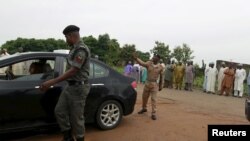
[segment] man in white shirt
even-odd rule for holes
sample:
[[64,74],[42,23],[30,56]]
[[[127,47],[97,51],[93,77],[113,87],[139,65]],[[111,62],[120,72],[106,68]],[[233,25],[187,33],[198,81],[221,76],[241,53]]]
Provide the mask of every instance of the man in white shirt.
[[208,70],[207,77],[207,86],[206,88],[208,93],[212,93],[215,94],[215,87],[216,77],[218,73],[218,71],[216,67],[214,67],[214,63],[212,61],[210,64],[209,72]]
[[241,97],[243,96],[244,88],[244,84],[243,86],[244,81],[246,78],[246,72],[244,68],[243,70],[243,65],[241,64],[239,64],[235,74],[234,89],[234,95],[235,97],[239,96],[237,97]]

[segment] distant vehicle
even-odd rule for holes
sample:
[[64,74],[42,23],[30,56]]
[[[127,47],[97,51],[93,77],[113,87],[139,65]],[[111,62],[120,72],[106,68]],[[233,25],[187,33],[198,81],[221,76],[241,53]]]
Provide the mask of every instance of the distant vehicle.
[[[57,126],[57,125],[54,115],[54,109],[62,89],[66,86],[67,82],[62,82],[53,86],[46,92],[41,92],[39,89],[40,84],[45,81],[60,75],[66,71],[66,62],[67,52],[63,51],[57,51],[53,52],[32,52],[16,54],[0,58],[0,133],[7,133],[25,130],[27,130],[50,126]],[[121,121],[123,116],[129,115],[133,112],[137,93],[135,89],[136,87],[136,83],[134,79],[126,77],[120,74],[100,61],[91,58],[90,65],[90,71],[89,82],[91,86],[90,92],[87,99],[85,109],[85,115],[86,123],[91,123],[95,122],[101,129],[105,130],[112,129],[118,126]],[[39,64],[34,68],[30,68],[34,63]]]

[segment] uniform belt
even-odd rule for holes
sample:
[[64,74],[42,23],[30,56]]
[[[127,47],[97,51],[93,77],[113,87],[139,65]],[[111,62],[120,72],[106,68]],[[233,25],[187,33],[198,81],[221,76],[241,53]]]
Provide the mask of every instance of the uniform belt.
[[70,86],[73,85],[79,85],[88,84],[88,83],[87,79],[86,81],[67,81]]

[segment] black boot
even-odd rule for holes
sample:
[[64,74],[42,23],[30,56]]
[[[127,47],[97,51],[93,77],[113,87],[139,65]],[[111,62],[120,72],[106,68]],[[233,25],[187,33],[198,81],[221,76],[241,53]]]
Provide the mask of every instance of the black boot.
[[84,141],[84,137],[80,138],[77,138],[76,141]]
[[137,113],[140,114],[144,114],[142,113],[147,112],[147,109],[142,109]]
[[151,116],[152,120],[156,120],[157,119],[156,115],[152,114],[154,115]]
[[65,131],[63,132],[63,136],[64,136],[62,141],[74,141],[73,136],[72,138],[71,130],[67,130],[69,131]]

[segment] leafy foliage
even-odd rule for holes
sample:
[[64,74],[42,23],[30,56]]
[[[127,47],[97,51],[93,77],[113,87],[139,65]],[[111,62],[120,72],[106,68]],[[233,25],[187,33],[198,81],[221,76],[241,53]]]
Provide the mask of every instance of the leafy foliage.
[[[137,53],[138,57],[144,61],[150,60],[150,55],[155,53],[160,55],[163,59],[165,63],[165,61],[173,56],[179,61],[180,60],[184,62],[194,58],[192,55],[193,52],[186,43],[181,46],[178,46],[174,49],[172,55],[168,45],[162,42],[156,41],[153,49],[148,52],[144,52],[137,50],[135,44],[126,44],[121,47],[117,39],[110,38],[109,34],[98,35],[98,39],[92,36],[86,36],[81,38],[84,42],[90,49],[92,57],[98,56],[99,60],[100,60],[112,66],[120,66],[124,64],[129,61],[133,61],[132,55],[133,51]],[[51,38],[47,39],[36,39],[32,38],[30,39],[22,38],[18,38],[15,40],[11,40],[2,45],[1,48],[6,48],[10,54],[16,53],[21,46],[25,52],[32,51],[47,51],[51,52],[57,49],[69,49],[65,41],[60,39],[55,39]]]
[[171,54],[173,58],[174,57],[178,62],[183,62],[185,63],[189,60],[191,60],[195,57],[193,56],[192,55],[193,52],[187,44],[183,44],[181,48],[181,46],[178,46],[173,49],[173,53]]
[[22,47],[24,51],[52,51],[56,49],[67,49],[67,46],[64,40],[56,40],[51,38],[47,39],[36,39],[32,38],[30,39],[18,38],[15,40],[7,41],[6,43],[2,45],[2,48],[6,48],[10,54],[12,54],[18,52],[18,48],[21,47]]
[[148,52],[144,53],[140,51],[136,51],[137,54],[140,59],[144,61],[148,61],[150,58],[150,53]]
[[173,53],[170,55],[172,56],[179,62],[181,62],[183,57],[183,50],[181,46],[178,46],[173,49]]
[[130,45],[128,44],[126,44],[121,48],[120,59],[126,62],[131,61],[133,60],[132,55],[133,52],[136,52],[136,49],[134,44]]
[[166,44],[158,41],[155,42],[156,46],[151,50],[149,51],[153,54],[157,54],[161,56],[161,57],[164,61],[165,62],[167,58],[168,58],[172,57],[170,55],[171,52],[169,48],[169,45],[164,45]]

